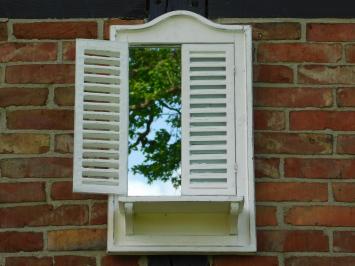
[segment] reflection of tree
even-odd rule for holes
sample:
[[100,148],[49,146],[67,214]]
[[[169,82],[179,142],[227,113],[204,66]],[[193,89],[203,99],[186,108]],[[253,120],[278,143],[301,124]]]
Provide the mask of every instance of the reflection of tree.
[[[181,137],[180,133],[181,123],[181,88],[181,62],[179,49],[165,48],[134,48],[130,50],[130,112],[129,117],[130,121],[129,130],[130,143],[129,144],[129,152],[134,151],[138,151],[144,155],[145,159],[143,163],[134,165],[131,170],[136,174],[144,175],[148,179],[148,183],[152,183],[154,180],[171,181],[174,186],[179,186],[181,179],[179,171],[181,159]],[[163,119],[168,126],[168,130],[164,128],[154,131],[152,124],[159,119]]]

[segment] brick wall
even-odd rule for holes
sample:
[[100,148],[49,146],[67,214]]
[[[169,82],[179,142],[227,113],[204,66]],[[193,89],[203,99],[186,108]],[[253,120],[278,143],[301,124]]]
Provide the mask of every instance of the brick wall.
[[[355,265],[355,156],[355,21],[337,21],[330,23],[326,20],[242,20],[238,22],[254,24],[254,95],[258,253],[250,256],[211,256],[211,263],[215,266],[277,266],[305,266],[330,265],[345,266]],[[0,171],[0,265],[12,266],[17,265],[45,266],[50,265],[130,266],[147,264],[145,257],[109,256],[105,255],[106,237],[106,196],[72,194],[72,177],[74,49],[74,38],[108,38],[108,24],[142,23],[141,20],[99,19],[95,20],[47,20],[43,21],[21,20],[0,20]]]

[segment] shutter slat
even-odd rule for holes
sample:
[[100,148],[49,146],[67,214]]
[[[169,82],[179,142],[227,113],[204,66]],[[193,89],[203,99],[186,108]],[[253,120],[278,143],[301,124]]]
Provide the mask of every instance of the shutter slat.
[[78,40],[76,50],[76,66],[75,125],[74,172],[74,191],[109,194],[127,194],[127,182],[128,126],[128,47],[127,43],[93,40]]
[[235,129],[234,106],[234,46],[221,44],[212,45],[198,44],[182,45],[182,72],[183,76],[182,87],[182,195],[236,195],[236,177],[234,168],[235,162]]

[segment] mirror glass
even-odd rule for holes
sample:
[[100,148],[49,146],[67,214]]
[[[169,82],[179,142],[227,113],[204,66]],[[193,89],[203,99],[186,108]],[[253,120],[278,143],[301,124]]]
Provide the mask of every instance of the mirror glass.
[[158,196],[165,195],[180,195],[181,173],[181,49],[177,47],[132,47],[129,51],[130,55],[129,66],[129,91],[129,147],[128,170],[128,195],[133,196],[154,195]]

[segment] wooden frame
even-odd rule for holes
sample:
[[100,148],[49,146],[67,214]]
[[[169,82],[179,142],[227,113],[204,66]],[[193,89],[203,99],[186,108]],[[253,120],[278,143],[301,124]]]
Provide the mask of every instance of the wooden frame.
[[[213,196],[202,200],[202,196],[194,196],[188,201],[184,201],[182,196],[169,207],[170,200],[162,197],[158,200],[153,197],[129,199],[111,195],[109,199],[108,214],[108,253],[125,253],[129,254],[140,253],[222,253],[251,252],[256,251],[255,216],[254,187],[253,149],[252,120],[252,71],[251,48],[251,27],[246,25],[219,25],[191,12],[183,11],[176,11],[164,15],[146,24],[131,26],[111,26],[110,33],[110,41],[125,41],[130,46],[174,45],[193,44],[233,44],[235,68],[234,73],[235,95],[234,94],[236,131],[235,136],[236,147],[235,151],[237,165],[236,194],[237,198],[229,199],[229,219],[237,219],[237,226],[231,230],[230,234],[218,234],[218,228],[215,235],[203,235],[203,230],[207,230],[208,224],[203,228],[201,235],[188,234],[189,230],[162,235],[154,233],[154,228],[146,229],[149,235],[142,233],[135,234],[133,227],[134,220],[135,206],[140,209],[138,204],[144,202],[145,205],[154,204],[168,204],[168,208],[182,209],[184,205],[200,201],[202,205],[220,201],[222,196]],[[189,223],[189,219],[193,219],[197,217],[181,214],[179,220]],[[157,221],[168,222],[162,218],[167,216],[163,208]],[[225,211],[215,211],[224,215]],[[145,227],[137,222],[138,226]]]

